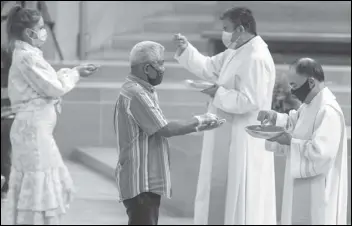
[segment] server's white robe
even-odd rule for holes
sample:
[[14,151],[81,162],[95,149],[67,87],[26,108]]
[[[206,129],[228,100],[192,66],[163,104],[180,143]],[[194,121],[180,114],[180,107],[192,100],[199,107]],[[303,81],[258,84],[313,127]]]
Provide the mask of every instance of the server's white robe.
[[309,104],[304,104],[296,111],[291,111],[289,115],[285,114],[278,114],[276,125],[281,126],[285,126],[292,134],[293,139],[290,146],[279,145],[277,142],[267,142],[266,147],[268,150],[287,155],[284,185],[281,224],[337,225],[346,224],[347,220],[348,171],[347,166],[347,135],[343,113],[333,94],[328,88],[324,88]]
[[208,112],[214,113],[227,120],[224,126],[204,134],[203,145],[195,205],[195,212],[194,223],[199,225],[214,224],[224,224],[228,225],[239,224],[276,224],[275,178],[274,169],[274,158],[273,153],[265,151],[265,141],[251,137],[245,130],[246,126],[258,123],[256,119],[259,110],[271,108],[273,88],[275,81],[275,65],[266,44],[261,37],[257,36],[237,50],[229,49],[213,57],[207,57],[202,55],[190,44],[183,53],[176,52],[175,59],[186,69],[202,79],[217,83],[220,87],[215,96],[210,102]]

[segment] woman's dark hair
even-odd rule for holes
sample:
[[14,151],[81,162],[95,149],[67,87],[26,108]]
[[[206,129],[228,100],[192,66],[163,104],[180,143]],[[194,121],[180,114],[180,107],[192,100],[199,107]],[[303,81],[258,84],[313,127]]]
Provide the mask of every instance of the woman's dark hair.
[[8,15],[7,24],[7,31],[8,39],[9,41],[18,40],[22,40],[22,36],[23,32],[26,28],[31,28],[35,26],[39,21],[41,17],[41,13],[38,11],[34,9],[30,9],[24,8],[19,5],[15,5],[10,11]]

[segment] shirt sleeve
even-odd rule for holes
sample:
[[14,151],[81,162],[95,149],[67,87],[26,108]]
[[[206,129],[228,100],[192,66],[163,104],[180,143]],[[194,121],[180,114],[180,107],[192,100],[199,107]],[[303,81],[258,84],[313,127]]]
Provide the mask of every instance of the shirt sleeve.
[[[290,110],[289,114],[276,112],[276,116],[277,114],[275,125],[278,126],[283,127],[287,130],[286,131],[291,133],[293,131],[298,119],[299,113],[299,112],[295,110]],[[265,149],[268,151],[273,152],[278,155],[283,155],[287,156],[289,154],[290,146],[286,145],[282,145],[276,142],[272,142],[266,139],[265,144]]]
[[202,55],[194,46],[189,43],[187,48],[183,52],[180,56],[179,49],[176,53],[175,58],[181,66],[182,65],[185,69],[202,79],[215,82],[218,79],[217,74],[218,76],[223,65],[225,59],[225,55],[226,51],[211,57]]
[[265,65],[265,61],[258,57],[251,60],[239,73],[242,73],[241,78],[244,78],[239,90],[233,89],[227,89],[223,87],[219,87],[215,95],[213,102],[214,106],[226,112],[234,114],[244,114],[251,111],[255,111],[259,109],[262,105],[263,101],[267,98],[268,94],[272,90],[268,90],[268,82],[270,74],[268,73]]
[[308,140],[292,138],[290,150],[291,162],[291,173],[294,178],[302,178],[313,177],[318,175],[327,173],[331,168],[338,151],[341,139],[341,132],[344,127],[341,123],[341,116],[335,109],[330,106],[326,106],[318,113],[314,131],[313,130],[312,138]]
[[143,131],[147,133],[149,136],[152,135],[167,125],[167,121],[164,116],[159,107],[148,95],[148,94],[144,92],[140,92],[132,97],[129,108],[132,116],[136,121]]
[[290,114],[280,113],[276,112],[277,116],[276,121],[276,126],[283,127],[289,132],[292,132],[296,125],[299,115],[299,111],[293,110],[292,110],[288,113]]
[[28,84],[37,92],[41,95],[47,97],[52,97],[56,98],[62,96],[73,89],[78,81],[80,77],[78,71],[75,69],[67,69],[69,68],[62,69],[57,72],[53,69],[49,63],[43,58],[37,55],[26,52],[20,57],[18,67],[23,77]]

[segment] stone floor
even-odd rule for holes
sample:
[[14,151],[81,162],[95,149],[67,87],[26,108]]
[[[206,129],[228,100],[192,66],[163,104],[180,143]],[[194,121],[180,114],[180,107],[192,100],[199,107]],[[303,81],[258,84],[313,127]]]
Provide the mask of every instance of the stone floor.
[[[71,161],[65,161],[68,167],[74,180],[77,190],[75,198],[68,213],[64,219],[63,224],[66,225],[126,225],[128,220],[126,215],[124,206],[116,200],[117,194],[117,190],[114,184],[100,175],[81,165]],[[192,219],[179,218],[175,218],[167,216],[161,212],[159,220],[159,224],[166,225],[183,225],[192,224]]]
[[[114,183],[95,172],[77,163],[70,161],[66,161],[66,165],[67,165],[75,182],[77,192],[74,200],[68,213],[63,220],[62,225],[127,225],[127,219],[123,205],[116,201],[117,193]],[[161,211],[159,221],[159,225],[190,225],[193,223],[191,218],[178,218],[167,216]]]

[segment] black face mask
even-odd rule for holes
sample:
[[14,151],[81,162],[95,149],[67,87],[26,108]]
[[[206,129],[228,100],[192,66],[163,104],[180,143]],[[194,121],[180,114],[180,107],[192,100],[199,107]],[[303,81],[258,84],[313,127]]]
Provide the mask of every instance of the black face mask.
[[294,89],[291,89],[291,93],[297,97],[301,102],[304,102],[308,95],[311,91],[311,89],[309,85],[308,78],[307,80],[302,86],[298,88],[293,90]]
[[157,73],[157,77],[155,78],[149,78],[151,77],[147,76],[148,81],[152,86],[156,86],[160,84],[161,84],[161,83],[163,79],[163,73],[158,70],[151,65],[150,65]]

